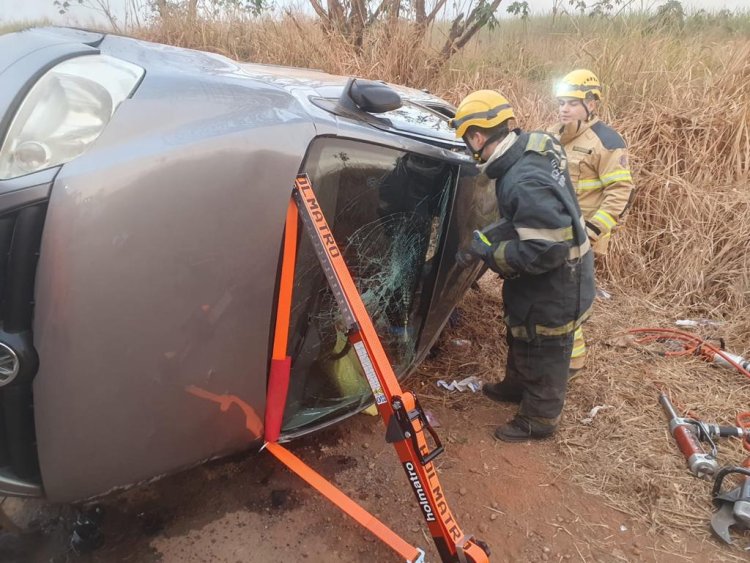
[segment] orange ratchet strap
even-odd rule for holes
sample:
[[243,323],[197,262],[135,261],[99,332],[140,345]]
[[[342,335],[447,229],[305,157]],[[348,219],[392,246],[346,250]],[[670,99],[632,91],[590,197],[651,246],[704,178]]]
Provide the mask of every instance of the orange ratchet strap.
[[274,442],[279,439],[287,395],[291,368],[291,359],[287,354],[287,348],[296,257],[298,224],[297,219],[298,212],[295,203],[290,200],[287,210],[283,248],[283,252],[273,349],[267,388],[267,396],[265,416],[265,434],[266,440]]
[[424,551],[409,544],[375,517],[369,513],[285,448],[277,443],[267,442],[266,447],[275,457],[324,496],[392,549],[409,563],[419,563],[424,561]]
[[[307,175],[298,175],[292,194],[292,203],[296,207],[303,225],[307,231],[347,327],[349,340],[356,353],[372,391],[378,411],[386,426],[386,442],[393,443],[443,563],[484,563],[489,561],[489,549],[485,543],[466,535],[459,526],[448,505],[432,460],[444,450],[414,393],[402,390],[319,204]],[[267,436],[268,446],[270,451],[347,513],[351,515],[351,504],[366,513],[338,490],[330,496],[319,487],[323,479],[299,461],[287,464],[290,455]],[[408,560],[418,552],[390,531],[370,515],[365,519],[354,518]],[[286,248],[287,235],[285,240],[284,263],[296,256]],[[274,343],[274,359],[279,356],[281,344]],[[294,267],[282,264],[282,293],[284,289],[283,272]],[[298,220],[288,211],[287,224]],[[291,302],[291,285],[286,285],[289,295],[283,297]],[[306,477],[311,472],[316,476],[315,483]],[[286,335],[279,341],[286,347]],[[434,445],[431,450],[427,434]],[[277,340],[280,327],[277,319]],[[364,522],[373,523],[374,528]]]

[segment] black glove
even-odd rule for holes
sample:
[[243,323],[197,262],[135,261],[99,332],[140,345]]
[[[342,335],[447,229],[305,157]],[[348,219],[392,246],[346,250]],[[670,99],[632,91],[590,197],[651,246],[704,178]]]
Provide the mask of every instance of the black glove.
[[463,268],[467,268],[472,267],[477,263],[478,257],[470,252],[466,249],[461,249],[455,254],[455,259],[458,265]]
[[474,235],[470,244],[461,250],[456,255],[456,261],[463,267],[469,267],[475,264],[478,259],[483,260],[491,270],[498,272],[497,265],[494,259],[494,252],[498,245],[490,243],[488,239],[478,231],[474,231]]

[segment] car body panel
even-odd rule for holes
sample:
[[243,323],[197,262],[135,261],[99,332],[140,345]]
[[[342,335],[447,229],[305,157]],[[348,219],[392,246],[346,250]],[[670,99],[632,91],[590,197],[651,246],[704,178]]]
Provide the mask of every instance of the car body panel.
[[[99,52],[139,65],[146,73],[134,94],[120,105],[102,133],[82,155],[59,167],[0,183],[0,205],[20,206],[49,197],[36,270],[32,342],[40,361],[33,383],[33,412],[39,464],[45,497],[60,502],[79,500],[166,474],[202,461],[260,444],[285,214],[295,174],[305,170],[306,155],[316,140],[349,139],[449,163],[454,181],[446,190],[446,219],[429,288],[430,302],[413,362],[397,375],[403,376],[423,358],[478,269],[460,270],[453,259],[457,247],[485,222],[484,212],[492,188],[477,182],[476,170],[449,131],[424,130],[407,115],[354,115],[336,112],[336,103],[349,79],[317,71],[233,62],[221,56],[108,35],[54,29],[29,31],[24,41],[66,51],[64,55]],[[249,405],[258,424],[249,429],[240,408],[223,412],[211,397],[232,394]],[[443,112],[451,106],[429,93],[394,86],[404,99]],[[0,490],[13,494],[33,494],[37,485],[4,479],[0,466]],[[351,416],[352,410],[283,435],[288,440]],[[9,120],[10,104],[0,118]]]
[[36,427],[42,476],[47,497],[62,501],[82,498],[242,448],[263,436],[247,432],[240,411],[223,414],[216,405],[185,392],[190,384],[214,393],[232,393],[244,399],[263,420],[269,335],[283,222],[290,187],[315,128],[294,97],[277,88],[259,83],[248,87],[184,73],[175,76],[152,67],[134,98],[124,102],[92,149],[63,167],[52,190],[38,264],[34,336],[41,363],[34,384]]

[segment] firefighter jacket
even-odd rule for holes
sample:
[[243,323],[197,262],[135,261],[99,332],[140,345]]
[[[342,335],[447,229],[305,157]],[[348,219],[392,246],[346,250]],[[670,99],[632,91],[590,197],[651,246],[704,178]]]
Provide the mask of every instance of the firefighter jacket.
[[565,150],[568,161],[568,168],[588,230],[595,253],[606,254],[611,234],[621,220],[631,201],[634,191],[633,181],[629,168],[627,148],[623,138],[613,129],[597,118],[585,122],[579,121],[556,127],[554,131]]
[[560,145],[550,134],[537,132],[521,133],[512,145],[494,153],[482,168],[485,173],[496,181],[496,195],[500,214],[513,228],[504,230],[507,239],[495,242],[494,260],[505,281],[503,288],[506,323],[514,337],[529,340],[539,337],[561,336],[572,332],[589,316],[594,296],[593,255],[570,178],[565,168],[565,157]]

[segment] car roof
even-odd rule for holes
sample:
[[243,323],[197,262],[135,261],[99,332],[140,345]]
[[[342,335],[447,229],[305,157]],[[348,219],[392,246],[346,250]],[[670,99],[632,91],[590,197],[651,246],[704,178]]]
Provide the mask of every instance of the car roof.
[[[67,27],[31,28],[19,35],[29,43],[29,48],[40,42],[78,44],[82,48],[97,49],[115,56],[121,56],[138,64],[146,62],[171,72],[188,73],[218,77],[224,76],[230,79],[245,78],[281,89],[297,99],[314,115],[321,117],[320,109],[324,110],[332,117],[341,118],[342,114],[337,112],[336,102],[343,94],[349,81],[354,77],[330,74],[321,70],[237,61],[220,54],[151,42],[146,40],[105,32],[99,32]],[[352,123],[357,123],[455,150],[464,148],[448,125],[448,117],[452,117],[455,109],[452,105],[427,91],[389,83],[389,87],[396,91],[402,99],[403,107],[389,112],[375,114],[359,111],[343,115]],[[137,52],[155,54],[143,59]],[[19,55],[19,49],[13,49],[15,60]]]
[[[342,92],[350,77],[348,76],[331,74],[319,69],[311,69],[278,65],[235,62],[243,72],[260,80],[265,80],[286,88],[301,87],[306,87],[314,89],[323,97],[338,97]],[[448,109],[455,109],[444,100],[425,90],[421,90],[391,83],[387,83],[390,87],[397,91],[402,97],[417,103],[433,105],[441,105]]]
[[[453,116],[455,108],[444,100],[425,91],[394,84],[386,83],[389,87],[397,92],[403,101],[402,107],[385,113],[369,114],[363,112],[358,116],[350,113],[345,116],[390,132],[415,138],[432,143],[436,142],[447,148],[464,147],[463,143],[455,138],[454,132],[449,126],[447,118]],[[336,101],[342,96],[348,83],[352,77],[330,74],[321,70],[252,63],[240,63],[233,61],[243,75],[284,89],[302,101],[311,101],[321,108],[336,114]]]

